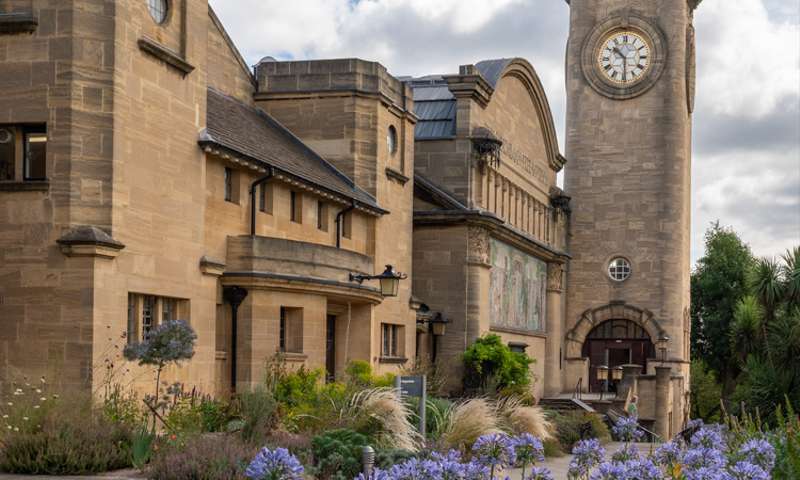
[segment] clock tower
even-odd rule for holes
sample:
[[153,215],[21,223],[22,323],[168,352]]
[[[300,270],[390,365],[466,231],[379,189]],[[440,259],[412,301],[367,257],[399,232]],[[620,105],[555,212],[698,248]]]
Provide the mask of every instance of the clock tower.
[[[569,251],[572,256],[567,276],[567,304],[564,385],[572,387],[582,378],[584,386],[591,386],[599,366],[640,365],[645,376],[636,384],[641,418],[653,420],[658,433],[673,435],[683,425],[688,409],[689,365],[689,331],[691,120],[694,90],[694,36],[692,17],[696,0],[572,0],[566,63],[567,117],[565,190],[572,199]],[[628,366],[625,373],[633,373],[636,367]]]

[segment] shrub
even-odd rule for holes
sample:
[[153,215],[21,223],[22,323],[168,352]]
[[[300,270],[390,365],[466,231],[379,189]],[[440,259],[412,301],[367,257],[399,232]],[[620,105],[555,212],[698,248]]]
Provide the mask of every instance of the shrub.
[[3,439],[0,454],[0,471],[11,473],[49,475],[75,475],[88,474],[129,467],[131,463],[131,432],[123,425],[110,423],[99,415],[94,417],[72,418],[52,422],[48,418],[40,431],[18,432],[6,435]]
[[611,439],[608,427],[598,415],[586,412],[568,412],[560,414],[555,414],[553,418],[553,422],[556,428],[556,436],[563,451],[571,451],[576,443],[583,439],[595,438],[603,442],[607,442]]
[[460,450],[464,452],[469,450],[478,438],[485,435],[499,432],[497,415],[495,407],[485,399],[478,398],[468,400],[455,405],[448,414],[448,422],[441,439],[444,447]]
[[411,424],[412,413],[406,405],[401,400],[396,390],[387,388],[374,388],[360,391],[353,395],[345,415],[350,421],[353,429],[365,435],[374,440],[376,446],[386,448],[394,448],[412,451],[417,451],[421,440],[415,426]]
[[241,430],[242,438],[248,442],[259,442],[265,439],[276,422],[275,414],[276,412],[276,402],[271,393],[267,391],[264,387],[259,386],[250,391],[242,392],[238,397],[238,406],[239,416],[241,420]]
[[389,373],[379,376],[374,375],[372,371],[372,367],[369,362],[361,360],[352,360],[347,366],[345,372],[345,382],[350,386],[361,388],[392,387],[394,385],[395,375]]
[[245,469],[256,453],[257,449],[245,443],[236,436],[230,435],[215,434],[191,437],[187,439],[185,443],[178,445],[167,445],[157,450],[145,472],[148,478],[155,480],[217,480],[238,479],[243,477]]
[[525,354],[511,351],[497,334],[488,334],[477,339],[465,352],[463,356],[465,370],[464,375],[464,386],[469,389],[480,389],[484,392],[494,394],[502,390],[510,393],[515,392],[524,393],[530,384],[531,380],[529,365],[535,361]]
[[369,443],[366,436],[349,429],[336,429],[317,436],[312,439],[312,452],[315,464],[314,472],[321,480],[349,480],[355,477],[361,471],[361,462],[362,448]]
[[553,426],[546,418],[543,410],[537,406],[524,404],[520,398],[516,397],[508,397],[498,402],[498,412],[501,423],[505,430],[512,434],[519,435],[519,434],[528,433],[542,440],[548,440],[553,438],[552,432]]

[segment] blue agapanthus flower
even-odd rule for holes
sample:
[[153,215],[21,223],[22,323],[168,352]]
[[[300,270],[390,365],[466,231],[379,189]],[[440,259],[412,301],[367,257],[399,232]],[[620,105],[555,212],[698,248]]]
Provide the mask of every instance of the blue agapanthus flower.
[[759,466],[746,461],[741,461],[736,463],[729,468],[732,478],[739,480],[770,480],[771,476],[768,471]]
[[616,462],[625,462],[638,459],[640,458],[640,452],[634,445],[626,443],[617,451],[612,454],[612,460]]
[[669,441],[658,447],[654,453],[654,458],[660,465],[667,466],[673,466],[679,463],[682,457],[682,448],[676,441]]
[[704,426],[694,433],[690,440],[690,447],[704,447],[710,449],[724,450],[726,447],[726,442],[723,433],[717,428],[713,428],[708,426]]
[[550,470],[544,467],[532,467],[530,472],[526,473],[524,478],[521,480],[555,480]]
[[492,468],[504,468],[515,464],[516,460],[516,451],[511,439],[508,435],[502,434],[488,434],[482,436],[477,439],[472,448],[476,461],[480,464]]
[[267,448],[263,448],[256,456],[246,469],[245,474],[250,480],[303,480],[304,469],[298,459],[294,456],[285,448],[278,448],[271,450]]
[[612,428],[614,435],[621,441],[628,442],[641,440],[645,433],[638,424],[638,418],[634,416],[629,417],[623,416],[618,418],[615,424]]
[[776,458],[774,447],[768,441],[761,439],[751,439],[743,444],[739,450],[739,454],[745,461],[757,466],[768,472],[772,471]]
[[544,460],[544,448],[540,439],[528,433],[524,433],[511,439],[511,444],[515,450],[516,458],[516,463],[519,465],[531,465]]
[[573,457],[569,464],[568,475],[571,477],[582,477],[588,474],[591,469],[602,462],[605,455],[605,450],[600,444],[598,439],[580,440],[572,450]]

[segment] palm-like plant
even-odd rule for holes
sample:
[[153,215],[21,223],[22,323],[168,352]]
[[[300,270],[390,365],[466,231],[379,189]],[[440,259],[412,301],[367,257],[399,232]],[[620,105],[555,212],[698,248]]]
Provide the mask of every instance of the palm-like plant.
[[746,296],[739,301],[736,306],[734,312],[734,317],[730,333],[731,347],[734,354],[738,355],[743,364],[749,355],[758,351],[765,340],[763,324],[764,316],[764,311],[756,298],[752,296]]
[[782,257],[784,261],[783,272],[783,276],[785,284],[785,298],[790,308],[800,308],[800,246],[797,246],[792,249],[789,249]]
[[759,302],[764,307],[766,323],[775,318],[777,308],[783,299],[785,289],[784,280],[784,268],[775,259],[769,258],[762,258],[757,260],[752,271],[750,281],[752,290]]

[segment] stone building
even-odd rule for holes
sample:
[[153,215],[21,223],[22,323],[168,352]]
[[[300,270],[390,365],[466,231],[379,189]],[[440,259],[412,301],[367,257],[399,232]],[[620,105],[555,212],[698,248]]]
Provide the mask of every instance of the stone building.
[[[643,419],[665,437],[677,431],[686,419],[689,378],[688,321],[690,136],[694,86],[693,1],[572,0],[566,63],[568,113],[565,156],[560,152],[548,101],[533,66],[521,57],[482,61],[447,75],[396,78],[379,64],[358,59],[287,61],[264,58],[251,70],[205,0],[0,0],[0,386],[26,375],[56,377],[64,386],[97,387],[109,381],[149,387],[153,372],[119,360],[123,343],[139,341],[163,320],[186,319],[198,333],[195,358],[167,372],[167,378],[219,395],[261,382],[267,360],[279,352],[287,363],[323,369],[334,379],[352,359],[366,360],[379,372],[397,372],[417,361],[438,363],[453,394],[461,391],[461,354],[479,335],[496,332],[511,348],[536,358],[534,395],[544,401],[582,397],[597,409],[618,408],[638,394]],[[592,395],[610,386],[599,377],[607,369],[626,374],[611,386],[617,397],[601,401]],[[400,288],[382,292],[376,278],[389,264]],[[564,190],[555,177],[565,168]]]

